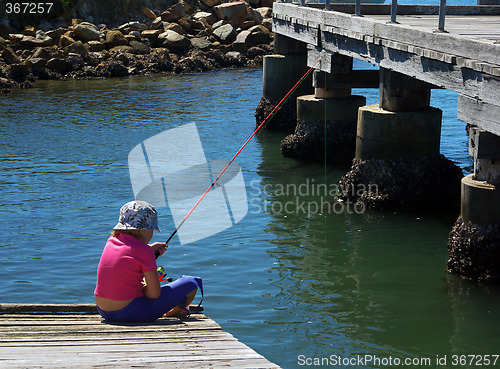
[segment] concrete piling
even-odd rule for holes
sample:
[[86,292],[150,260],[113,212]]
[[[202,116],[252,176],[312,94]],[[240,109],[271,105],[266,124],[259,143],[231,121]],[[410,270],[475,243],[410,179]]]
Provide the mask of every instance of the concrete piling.
[[281,143],[281,152],[286,157],[292,157],[297,159],[332,164],[349,165],[354,155],[357,117],[359,107],[366,105],[366,98],[362,96],[351,95],[351,87],[338,84],[335,78],[335,74],[347,74],[352,72],[352,58],[338,56],[343,62],[337,63],[334,72],[330,74],[319,71],[314,71],[313,78],[314,95],[304,95],[297,98],[297,125],[294,133],[286,137]]
[[468,279],[484,282],[500,282],[500,145],[500,137],[473,126],[469,131],[469,154],[474,158],[474,173],[465,176],[461,182],[461,214],[450,233],[448,248],[449,255],[448,268],[449,272],[458,274]]
[[[361,202],[370,207],[379,208],[429,208],[447,206],[459,202],[459,180],[462,176],[461,170],[440,154],[441,110],[430,106],[430,85],[407,76],[380,68],[379,104],[361,107],[358,114],[355,157],[351,169],[340,181],[340,199]],[[369,192],[361,190],[370,188]]]
[[[293,87],[308,70],[306,62],[307,56],[306,44],[281,35],[277,34],[274,42],[275,54],[265,56],[263,62],[263,95],[255,113],[257,127],[263,121],[280,101]],[[291,95],[289,99],[282,105],[279,111],[266,125],[266,128],[279,131],[290,133],[294,131],[296,126],[296,98],[301,95],[313,93],[311,78],[310,74],[297,88]]]

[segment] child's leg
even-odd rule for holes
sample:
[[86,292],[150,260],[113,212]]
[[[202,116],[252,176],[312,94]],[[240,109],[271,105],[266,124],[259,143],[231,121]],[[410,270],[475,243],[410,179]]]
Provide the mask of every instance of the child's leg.
[[[179,279],[162,287],[160,297],[156,299],[150,299],[150,303],[152,312],[157,319],[167,313],[170,316],[180,316],[185,309],[194,299],[197,289],[202,287],[202,282],[201,278],[188,276],[181,276]],[[178,310],[174,309],[178,306]],[[170,315],[171,312],[174,315]]]

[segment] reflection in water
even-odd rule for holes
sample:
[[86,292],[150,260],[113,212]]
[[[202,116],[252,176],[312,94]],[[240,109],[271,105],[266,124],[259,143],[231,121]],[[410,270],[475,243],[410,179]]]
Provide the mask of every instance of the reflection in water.
[[320,204],[329,193],[317,191],[319,184],[336,184],[344,169],[304,164],[283,160],[275,150],[281,136],[267,132],[259,137],[263,150],[263,159],[259,168],[260,182],[252,193],[260,195],[258,204],[272,216],[265,230],[275,236],[270,242],[269,254],[277,261],[270,271],[273,275],[273,284],[279,292],[267,298],[277,302],[276,313],[267,320],[279,330],[285,330],[290,334],[289,351],[301,356],[304,339],[314,341],[315,345],[309,355],[320,357],[332,355],[374,355],[407,358],[429,357],[435,360],[437,355],[448,355],[467,352],[484,353],[495,352],[497,345],[498,314],[500,297],[498,289],[493,289],[489,295],[481,288],[445,274],[447,234],[451,225],[442,223],[430,215],[375,212],[365,211],[362,215],[352,211],[307,214],[302,209],[291,206],[286,208],[285,204]]

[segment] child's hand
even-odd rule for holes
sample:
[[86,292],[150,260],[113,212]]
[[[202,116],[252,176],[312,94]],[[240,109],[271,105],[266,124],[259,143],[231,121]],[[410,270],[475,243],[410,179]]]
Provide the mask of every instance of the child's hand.
[[149,245],[153,250],[155,254],[158,253],[161,255],[165,252],[168,246],[164,243],[159,242],[155,242],[155,243]]

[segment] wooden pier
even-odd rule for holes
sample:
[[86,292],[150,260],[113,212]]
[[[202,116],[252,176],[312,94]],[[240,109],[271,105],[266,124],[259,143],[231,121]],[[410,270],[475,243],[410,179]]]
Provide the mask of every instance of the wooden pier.
[[[263,71],[263,99],[258,109],[270,109],[310,67],[314,67],[310,91],[295,94],[297,124],[295,131],[282,141],[281,152],[290,157],[311,160],[316,158],[338,164],[354,159],[351,169],[339,182],[341,201],[364,201],[372,206],[412,207],[457,205],[460,197],[460,215],[451,233],[448,248],[448,270],[474,280],[500,282],[500,270],[495,243],[500,234],[500,5],[459,5],[442,7],[430,5],[364,4],[332,4],[329,10],[326,4],[307,4],[302,0],[302,4],[277,2],[273,6],[274,55],[264,56]],[[431,106],[431,89],[447,89],[458,93],[457,118],[468,124],[469,152],[474,161],[474,172],[464,177],[462,171],[440,155],[442,109]],[[379,104],[365,105],[366,97],[352,94],[354,88],[379,88]],[[353,59],[363,60],[379,67],[378,71],[353,69]],[[350,194],[349,188],[368,188],[373,184],[377,185],[377,193]],[[328,158],[321,150],[328,147]],[[282,127],[290,120],[283,117]],[[485,266],[485,260],[493,261]],[[284,117],[293,116],[288,112]]]
[[190,319],[163,318],[151,323],[137,324],[117,324],[105,323],[97,313],[94,304],[66,305],[34,305],[0,304],[0,368],[71,368],[94,367],[125,368],[131,367],[168,368],[279,368],[226,332],[216,323],[202,314],[193,314]]

